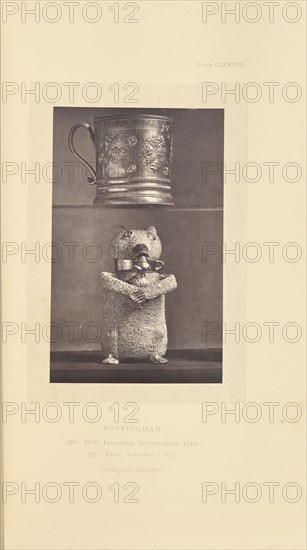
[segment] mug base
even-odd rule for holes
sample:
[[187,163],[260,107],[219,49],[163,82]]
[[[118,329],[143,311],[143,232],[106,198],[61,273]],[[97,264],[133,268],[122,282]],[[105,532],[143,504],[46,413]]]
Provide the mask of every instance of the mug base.
[[93,204],[96,205],[115,207],[128,207],[135,206],[139,207],[154,206],[174,206],[174,202],[172,197],[165,197],[161,198],[153,197],[139,197],[141,198],[132,197],[118,198],[120,197],[109,198],[102,196],[97,196],[95,199]]
[[149,205],[162,206],[173,206],[174,202],[171,193],[170,185],[164,183],[150,182],[143,182],[140,186],[139,182],[137,183],[121,185],[98,185],[97,189],[97,193],[94,201],[94,205],[112,206],[145,206]]

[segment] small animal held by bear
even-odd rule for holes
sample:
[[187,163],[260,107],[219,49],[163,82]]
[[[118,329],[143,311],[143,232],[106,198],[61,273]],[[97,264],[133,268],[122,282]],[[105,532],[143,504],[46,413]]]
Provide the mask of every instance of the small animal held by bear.
[[123,226],[116,226],[110,247],[115,263],[115,272],[101,272],[100,279],[103,300],[102,347],[107,356],[102,362],[108,364],[117,364],[125,360],[141,360],[154,363],[167,363],[165,356],[167,349],[167,329],[165,315],[165,294],[176,289],[177,283],[174,275],[166,275],[160,273],[164,266],[163,262],[159,259],[162,252],[162,246],[155,227],[150,226],[145,229],[128,229]]

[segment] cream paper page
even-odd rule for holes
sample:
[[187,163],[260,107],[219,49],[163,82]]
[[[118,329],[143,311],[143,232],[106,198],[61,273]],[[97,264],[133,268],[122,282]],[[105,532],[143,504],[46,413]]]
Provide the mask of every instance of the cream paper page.
[[[1,1],[2,43],[2,321],[2,548],[6,550],[126,550],[131,549],[300,550],[305,548],[305,412],[306,408],[305,361],[305,52],[306,2],[212,1],[59,1]],[[93,272],[108,270],[111,227],[127,220],[133,229],[156,225],[170,266],[174,266],[179,289],[166,299],[169,346],[202,350],[206,357],[222,347],[222,381],[193,378],[153,380],[156,373],[164,377],[174,366],[147,365],[144,381],[126,382],[126,371],[143,372],[142,367],[115,366],[116,380],[100,381],[105,368],[99,361],[99,341],[85,345],[60,339],[70,325],[77,331],[95,319],[90,308],[103,307]],[[108,209],[93,205],[96,190],[80,179],[79,168],[68,182],[66,161],[73,163],[66,140],[71,120],[88,122],[119,110],[130,115],[133,108],[162,114],[174,110],[174,149],[172,189],[176,206],[164,209]],[[94,374],[86,378],[66,360],[62,381],[51,381],[50,350],[55,354],[94,353]],[[52,241],[63,255],[74,242],[77,255],[64,264],[51,261]],[[215,159],[216,123],[218,115],[223,118],[223,162]],[[104,247],[101,262],[77,254],[94,240]],[[62,331],[58,341],[51,337],[52,314],[64,311]],[[95,160],[89,136],[79,134],[79,149]],[[175,372],[201,372],[183,359]],[[222,278],[222,293],[210,293],[216,283],[214,273]],[[214,203],[217,192],[216,181],[223,193]],[[205,364],[214,370],[217,364],[209,360]]]

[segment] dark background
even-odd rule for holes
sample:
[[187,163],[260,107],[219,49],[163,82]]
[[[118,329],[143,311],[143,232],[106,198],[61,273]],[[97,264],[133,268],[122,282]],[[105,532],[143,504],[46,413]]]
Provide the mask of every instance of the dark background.
[[[52,304],[51,319],[60,329],[55,331],[51,350],[77,351],[82,350],[100,350],[96,326],[102,322],[102,303],[98,286],[100,271],[113,271],[113,261],[110,254],[109,245],[115,225],[122,224],[129,228],[145,228],[149,225],[155,226],[161,239],[163,249],[161,258],[165,263],[164,273],[172,273],[177,277],[178,289],[166,296],[166,307],[169,342],[168,349],[197,349],[222,347],[220,331],[206,343],[202,340],[202,326],[204,322],[222,323],[222,265],[220,255],[216,254],[205,264],[202,258],[203,242],[215,242],[220,245],[223,240],[223,186],[219,174],[208,183],[202,182],[202,162],[223,162],[224,137],[224,111],[219,109],[196,110],[186,109],[105,109],[54,108],[54,152],[53,161],[62,173],[60,180],[55,182],[53,188],[53,233],[52,240],[60,246],[62,256],[54,261],[52,267]],[[80,167],[76,168],[74,182],[69,182],[67,168],[64,163],[77,162],[69,151],[67,137],[71,126],[77,122],[88,122],[93,126],[94,118],[110,114],[126,114],[132,111],[166,115],[174,118],[174,150],[172,180],[172,190],[175,206],[164,208],[105,208],[92,205],[95,195],[95,186],[89,186]],[[81,129],[76,133],[76,150],[88,160],[94,162],[94,148],[86,131]],[[69,260],[68,246],[63,243],[76,242],[73,261]],[[73,339],[68,336],[70,323],[75,323]],[[87,248],[87,243],[96,244]]]

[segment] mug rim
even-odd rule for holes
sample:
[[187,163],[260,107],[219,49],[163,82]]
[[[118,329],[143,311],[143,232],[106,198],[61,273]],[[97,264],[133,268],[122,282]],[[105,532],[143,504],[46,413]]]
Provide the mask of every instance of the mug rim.
[[100,121],[109,120],[121,120],[132,119],[147,118],[162,120],[170,122],[174,122],[172,121],[175,119],[161,115],[153,115],[144,113],[144,114],[135,114],[130,115],[126,114],[120,115],[108,115],[100,117],[95,118],[94,121],[95,123]]

